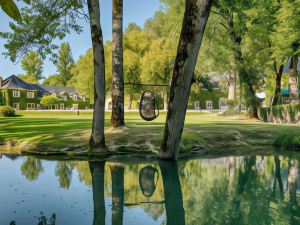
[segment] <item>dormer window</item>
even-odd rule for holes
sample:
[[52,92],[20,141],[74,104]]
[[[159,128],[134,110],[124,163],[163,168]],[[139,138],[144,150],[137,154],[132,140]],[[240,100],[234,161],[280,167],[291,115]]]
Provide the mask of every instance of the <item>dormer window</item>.
[[27,92],[27,98],[33,99],[34,97],[34,92]]
[[18,90],[13,90],[13,97],[20,97],[20,91]]
[[67,96],[65,94],[63,97],[64,101],[67,101]]
[[78,100],[78,97],[75,93],[73,96],[73,100],[76,101]]

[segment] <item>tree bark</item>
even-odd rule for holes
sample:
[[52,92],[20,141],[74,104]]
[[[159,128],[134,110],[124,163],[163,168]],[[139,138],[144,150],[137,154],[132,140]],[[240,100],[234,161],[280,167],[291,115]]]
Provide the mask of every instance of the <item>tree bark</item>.
[[299,97],[298,80],[297,68],[298,60],[298,56],[292,56],[291,59],[290,67],[289,72],[289,91],[290,89],[289,97],[290,103],[299,103]]
[[281,64],[278,72],[277,68],[276,61],[274,61],[274,67],[276,83],[275,84],[275,90],[274,97],[272,102],[272,106],[278,105],[280,100],[281,94],[281,80],[284,66],[282,65]]
[[123,62],[123,0],[113,0],[113,5],[112,34],[113,38],[112,43],[112,106],[111,125],[114,127],[121,127],[125,125],[124,118],[124,85]]
[[174,68],[169,97],[168,110],[163,139],[158,157],[162,159],[177,159],[178,155],[179,145],[183,129],[187,105],[197,58],[201,44],[201,43],[213,0],[186,0],[185,12],[180,39],[177,51],[177,55]]
[[124,172],[125,168],[123,166],[117,165],[110,165],[112,184],[112,224],[115,225],[122,225],[123,223],[123,213],[124,207],[123,209],[124,201]]
[[228,98],[230,100],[235,100],[236,98],[236,73],[234,72],[232,73],[230,73],[229,76],[228,81],[229,85]]
[[94,204],[94,216],[93,225],[105,225],[105,213],[106,215],[105,206],[104,185],[104,172],[105,162],[89,162],[89,166],[92,177],[93,200]]
[[133,97],[133,93],[130,93],[130,97],[129,101],[128,110],[131,110],[132,106]]
[[92,42],[93,47],[94,67],[94,108],[93,117],[92,132],[90,140],[90,146],[93,148],[101,147],[105,147],[104,125],[105,115],[105,68],[104,51],[103,42],[102,31],[100,23],[100,9],[99,0],[87,0],[90,20],[90,26]]
[[160,161],[159,164],[161,171],[164,189],[165,205],[167,217],[167,225],[184,225],[185,223],[185,213],[183,205],[183,200],[181,187],[179,175],[178,170],[177,162],[174,162]]
[[253,81],[250,77],[250,75],[246,68],[241,48],[242,38],[242,36],[236,33],[235,28],[234,19],[233,17],[234,13],[229,11],[228,16],[228,26],[230,30],[229,34],[231,38],[233,44],[233,48],[232,49],[234,53],[234,56],[237,67],[241,85],[241,89],[243,85],[245,89],[244,92],[246,94],[245,101],[246,104],[248,117],[251,118],[259,119],[258,114],[258,108],[260,104],[260,100],[256,97],[255,92],[254,85],[256,81]]

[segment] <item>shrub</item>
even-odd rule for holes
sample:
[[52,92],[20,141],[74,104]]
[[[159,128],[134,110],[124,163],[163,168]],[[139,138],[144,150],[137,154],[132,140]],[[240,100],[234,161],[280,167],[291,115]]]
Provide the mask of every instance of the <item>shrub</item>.
[[57,97],[53,96],[43,96],[40,103],[44,106],[49,106],[54,105],[59,103],[60,101]]
[[287,134],[282,134],[278,136],[275,140],[273,144],[276,147],[280,147],[280,148],[289,150],[292,149],[300,149],[300,136],[296,134],[290,133],[285,133]]
[[0,109],[0,116],[11,117],[15,116],[15,109],[9,106],[1,106]]

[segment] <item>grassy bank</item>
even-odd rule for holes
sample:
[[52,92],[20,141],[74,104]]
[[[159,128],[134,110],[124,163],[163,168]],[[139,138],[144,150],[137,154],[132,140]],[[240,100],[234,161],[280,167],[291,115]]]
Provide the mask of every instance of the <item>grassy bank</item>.
[[[19,112],[20,116],[12,118],[0,118],[0,151],[5,152],[35,151],[54,152],[62,150],[78,150],[87,149],[87,144],[90,134],[92,116],[92,112],[81,112],[79,116],[74,112]],[[241,149],[265,146],[271,146],[275,139],[279,135],[283,133],[293,133],[300,136],[300,131],[299,126],[295,125],[267,124],[256,121],[249,121],[240,116],[228,117],[220,116],[216,114],[189,112],[186,117],[186,122],[184,132],[181,143],[181,152],[209,150],[225,150],[235,148]],[[137,112],[129,112],[125,114],[126,122],[126,128],[122,130],[113,130],[107,127],[106,134],[106,141],[111,151],[118,151],[119,153],[130,152],[154,152],[158,150],[162,138],[165,118],[165,113],[162,113],[160,117],[156,120],[151,122],[146,122],[141,119]],[[109,125],[110,114],[106,113],[106,125]]]

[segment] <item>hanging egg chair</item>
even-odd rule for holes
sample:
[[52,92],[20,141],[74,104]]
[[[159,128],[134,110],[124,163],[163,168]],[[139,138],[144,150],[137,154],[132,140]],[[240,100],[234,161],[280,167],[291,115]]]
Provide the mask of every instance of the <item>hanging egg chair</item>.
[[158,181],[159,177],[159,173],[157,169],[151,166],[146,166],[140,170],[139,177],[140,189],[141,187],[142,192],[145,197],[150,197],[154,194]]
[[143,92],[140,99],[139,110],[140,116],[146,121],[151,121],[155,119],[159,116],[159,112],[158,105],[153,92],[149,90],[147,90]]

